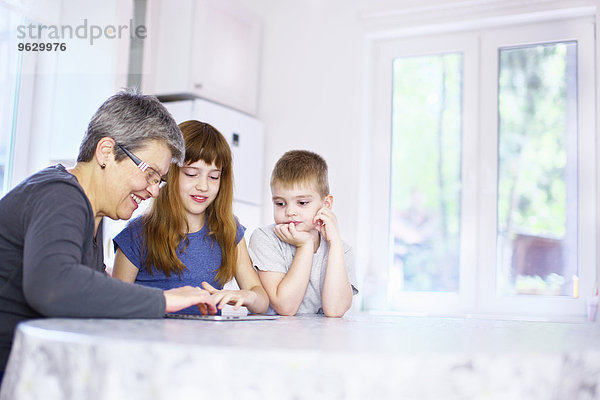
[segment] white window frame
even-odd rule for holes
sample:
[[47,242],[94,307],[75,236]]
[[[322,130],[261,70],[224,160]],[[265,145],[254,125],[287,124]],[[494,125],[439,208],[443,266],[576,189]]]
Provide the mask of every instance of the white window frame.
[[[596,243],[596,167],[592,160],[596,160],[595,143],[595,80],[594,19],[578,19],[491,30],[483,33],[481,37],[482,70],[481,83],[481,121],[480,125],[481,139],[482,171],[481,181],[479,227],[481,242],[478,264],[482,272],[479,287],[479,303],[482,311],[496,313],[515,313],[540,314],[548,316],[585,315],[586,296],[591,296],[596,278],[595,268],[597,256]],[[499,296],[496,289],[497,179],[496,171],[498,148],[498,84],[498,48],[543,43],[570,41],[577,40],[577,64],[578,186],[578,251],[579,297],[559,296]]]
[[[379,100],[375,102],[374,119],[376,125],[373,138],[374,154],[380,155],[372,158],[372,170],[379,172],[372,175],[372,190],[386,207],[374,207],[376,225],[373,230],[371,249],[378,249],[371,252],[373,265],[380,265],[387,269],[391,263],[389,223],[390,217],[391,147],[392,95],[392,68],[393,60],[400,57],[425,56],[435,54],[462,53],[463,57],[463,74],[478,74],[477,61],[474,57],[478,42],[471,36],[463,34],[453,34],[440,37],[429,37],[418,40],[410,39],[382,43],[375,47],[377,57],[375,86],[376,96]],[[466,250],[466,243],[473,242],[476,234],[475,193],[473,186],[463,185],[461,192],[462,209],[460,241],[461,247],[459,288],[465,288],[457,293],[405,292],[401,295],[401,303],[395,307],[395,311],[410,312],[433,312],[437,313],[466,312],[473,301],[475,282],[475,256]],[[477,111],[477,104],[473,102],[477,90],[474,81],[463,80],[462,130],[462,177],[476,185],[476,180],[468,165],[473,165],[477,158],[476,135],[476,126],[467,116]],[[468,96],[463,93],[470,92]]]
[[[369,266],[367,278],[379,294],[379,298],[366,305],[367,310],[420,314],[530,316],[556,319],[585,316],[585,296],[591,294],[596,277],[596,176],[595,153],[595,102],[594,19],[585,17],[562,21],[530,24],[525,27],[507,25],[490,29],[480,28],[469,32],[434,34],[416,37],[374,39],[366,42],[367,52],[372,61],[367,67],[370,85],[367,89],[372,95],[372,104],[367,113],[370,146],[366,150],[369,175],[367,182],[370,194],[368,217],[368,227],[372,233],[368,239],[368,252],[363,256]],[[578,40],[578,173],[579,298],[537,296],[500,297],[496,295],[496,228],[497,210],[496,201],[497,179],[497,46],[517,45],[518,39],[525,43]],[[462,182],[460,280],[458,293],[406,292],[401,295],[401,303],[390,309],[387,301],[386,282],[391,261],[390,213],[392,90],[392,63],[394,58],[447,53],[463,52],[463,83]]]

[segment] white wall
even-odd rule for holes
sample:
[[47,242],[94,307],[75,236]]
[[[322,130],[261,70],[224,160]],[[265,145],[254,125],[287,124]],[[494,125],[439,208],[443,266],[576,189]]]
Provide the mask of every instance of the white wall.
[[264,0],[240,1],[262,19],[262,50],[259,91],[259,105],[258,118],[265,122],[265,146],[264,193],[262,219],[264,224],[273,222],[269,183],[271,170],[278,158],[285,152],[292,149],[306,149],[319,153],[328,161],[331,192],[334,196],[334,206],[344,239],[352,245],[355,241],[358,202],[357,198],[360,188],[358,181],[358,166],[361,94],[361,35],[354,7],[345,0],[322,1]]

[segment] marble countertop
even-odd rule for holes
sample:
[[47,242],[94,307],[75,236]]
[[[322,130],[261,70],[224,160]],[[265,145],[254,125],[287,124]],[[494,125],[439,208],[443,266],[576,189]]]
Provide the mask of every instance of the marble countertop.
[[19,325],[13,350],[0,394],[0,399],[109,399],[226,398],[329,399],[333,398],[474,399],[600,399],[600,325],[589,323],[560,323],[449,318],[377,316],[359,314],[337,319],[314,316],[282,317],[276,320],[231,322],[173,320],[115,320],[49,319],[32,321]]

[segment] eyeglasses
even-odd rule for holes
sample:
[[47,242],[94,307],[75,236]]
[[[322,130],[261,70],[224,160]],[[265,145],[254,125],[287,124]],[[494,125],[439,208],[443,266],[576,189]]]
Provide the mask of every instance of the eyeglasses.
[[155,170],[146,163],[132,153],[119,143],[116,143],[119,148],[133,161],[140,170],[146,173],[146,177],[147,181],[150,185],[154,185],[158,184],[160,189],[166,184],[166,180]]

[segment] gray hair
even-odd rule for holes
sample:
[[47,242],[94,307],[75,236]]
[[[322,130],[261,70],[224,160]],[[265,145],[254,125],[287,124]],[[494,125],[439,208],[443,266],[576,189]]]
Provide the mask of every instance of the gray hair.
[[[125,89],[112,96],[101,105],[91,119],[79,149],[78,162],[84,162],[91,161],[99,141],[104,137],[109,137],[132,152],[144,146],[148,140],[157,140],[162,142],[170,149],[172,156],[172,161],[182,166],[185,153],[185,144],[181,131],[171,115],[155,96],[145,95],[131,89]],[[118,162],[127,156],[121,149],[115,146],[115,158]]]

